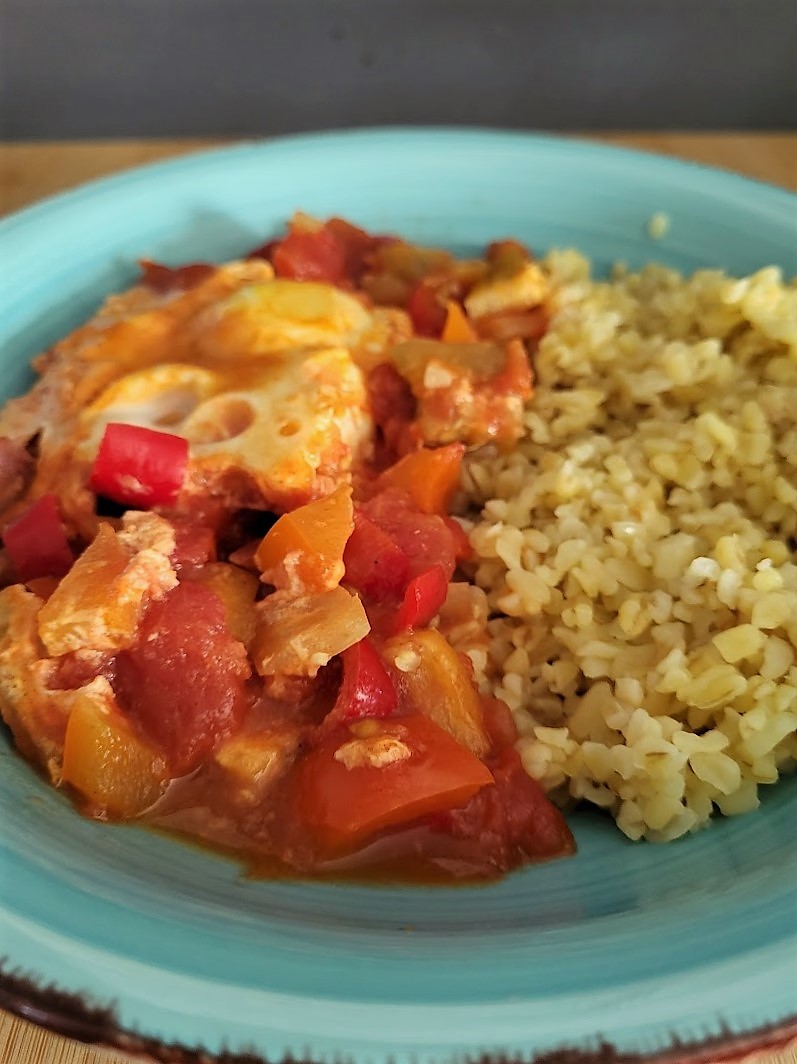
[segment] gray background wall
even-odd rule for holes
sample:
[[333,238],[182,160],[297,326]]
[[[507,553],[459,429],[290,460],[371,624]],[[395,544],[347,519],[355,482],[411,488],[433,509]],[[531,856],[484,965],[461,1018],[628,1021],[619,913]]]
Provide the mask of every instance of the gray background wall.
[[715,128],[797,129],[797,0],[0,0],[0,132],[7,138],[273,133],[322,127],[405,122],[479,123],[552,129]]

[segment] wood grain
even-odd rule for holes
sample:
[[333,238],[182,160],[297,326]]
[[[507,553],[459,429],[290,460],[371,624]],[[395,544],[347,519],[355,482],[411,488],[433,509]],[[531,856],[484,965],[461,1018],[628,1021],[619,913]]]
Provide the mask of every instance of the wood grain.
[[[8,143],[0,145],[0,214],[17,210],[39,199],[99,177],[143,163],[221,145],[225,141],[183,138],[174,140],[117,140],[76,142]],[[797,134],[678,134],[615,133],[590,139],[657,152],[720,167],[797,191]],[[12,1015],[0,1013],[0,1064],[131,1064],[136,1058],[57,1037]],[[797,1064],[797,1046],[791,1045],[778,1054],[754,1054],[745,1058],[744,1064]]]
[[[222,140],[183,138],[176,140],[119,140],[74,142],[10,143],[0,145],[0,213],[12,212],[45,197],[107,174],[157,160],[224,144]],[[671,155],[734,171],[797,191],[797,134],[673,134],[615,133],[590,139]]]

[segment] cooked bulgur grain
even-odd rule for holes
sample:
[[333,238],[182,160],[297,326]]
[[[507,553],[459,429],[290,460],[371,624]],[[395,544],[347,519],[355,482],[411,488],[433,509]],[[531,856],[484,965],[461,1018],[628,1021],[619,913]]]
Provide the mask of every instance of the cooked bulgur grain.
[[536,392],[526,411],[526,438],[510,454],[476,452],[466,468],[466,492],[479,514],[470,536],[477,555],[475,578],[490,598],[489,655],[480,680],[513,708],[521,731],[520,747],[525,767],[546,786],[610,809],[626,836],[666,841],[700,827],[716,809],[729,815],[756,808],[759,785],[771,783],[797,760],[797,325],[797,282],[786,283],[774,267],[740,280],[707,270],[688,278],[658,266],[633,273],[617,270],[611,282],[593,282],[587,261],[574,252],[559,252],[546,263],[559,290],[559,307],[536,355]]

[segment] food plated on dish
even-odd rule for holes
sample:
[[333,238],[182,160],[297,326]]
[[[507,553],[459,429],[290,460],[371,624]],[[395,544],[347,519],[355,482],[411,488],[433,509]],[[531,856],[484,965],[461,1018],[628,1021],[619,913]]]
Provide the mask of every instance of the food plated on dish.
[[[557,511],[571,503],[586,527],[593,519],[588,501],[617,516],[620,494],[633,497],[642,459],[651,467],[649,434],[681,452],[697,387],[671,391],[646,374],[658,399],[633,399],[630,375],[613,379],[613,349],[647,368],[659,343],[671,354],[715,325],[723,352],[745,357],[734,341],[746,333],[751,347],[782,351],[789,338],[766,325],[761,312],[797,271],[793,196],[737,178],[661,159],[546,138],[468,131],[386,131],[303,138],[240,147],[129,173],[35,208],[0,225],[3,260],[11,262],[0,323],[3,401],[23,396],[34,382],[27,361],[83,326],[107,297],[139,286],[136,263],[231,263],[269,235],[279,239],[298,204],[316,218],[349,217],[371,234],[399,234],[412,246],[450,249],[458,261],[484,260],[489,242],[509,236],[530,247],[548,285],[549,322],[529,359],[536,376],[523,415],[523,435],[512,448],[468,444],[448,514],[466,532],[473,556],[459,560],[454,583],[478,587],[488,599],[487,646],[463,646],[475,684],[510,705],[519,734],[515,751],[563,815],[578,845],[572,856],[530,863],[477,889],[427,888],[425,874],[406,885],[394,864],[376,885],[365,871],[276,875],[265,865],[244,877],[239,863],[150,829],[76,814],[65,793],[18,755],[9,730],[0,746],[0,933],[11,967],[31,977],[16,999],[65,1030],[48,984],[114,1010],[113,1024],[86,1011],[84,1030],[103,1040],[154,1051],[161,1044],[322,1060],[344,1054],[356,1061],[439,1061],[483,1053],[526,1058],[566,1048],[592,1062],[608,1041],[619,1054],[649,1054],[679,1038],[678,1060],[707,1038],[784,1039],[793,1010],[794,776],[756,786],[760,808],[747,815],[714,814],[707,829],[697,828],[706,808],[674,737],[690,725],[676,710],[681,692],[659,700],[662,758],[610,702],[608,721],[562,745],[562,720],[582,698],[578,687],[611,686],[631,705],[647,675],[626,672],[649,634],[703,640],[704,613],[678,617],[714,584],[668,587],[674,616],[633,635],[605,621],[619,602],[603,572],[598,590],[557,574]],[[661,761],[670,794],[683,784],[678,840],[664,846],[628,840],[644,824],[644,838],[669,837],[644,790],[651,777],[633,767],[638,757],[649,770]],[[606,422],[569,425],[597,444],[593,457],[570,448],[564,393],[605,390]],[[597,465],[609,434],[632,472],[632,483],[617,492]],[[117,535],[124,510],[164,514],[103,497],[99,516]],[[256,600],[265,601],[271,587],[241,554],[236,564],[257,582]],[[598,545],[618,553],[624,510]],[[722,750],[747,778],[753,766],[732,741]],[[662,240],[650,241],[651,214],[666,214],[671,224]],[[755,691],[754,666],[766,669],[763,656],[736,664]],[[627,549],[644,570],[643,532],[637,529]],[[630,778],[600,772],[605,755],[604,746]],[[580,258],[547,250],[573,247],[593,261],[594,281]],[[590,537],[571,519],[560,530],[589,545]],[[688,514],[684,496],[667,491],[664,505]],[[641,460],[622,435],[638,424]],[[596,549],[594,558],[619,580],[614,562]],[[248,540],[260,546],[277,511]],[[574,492],[573,470],[597,484]],[[783,268],[782,288],[765,272],[767,263]],[[721,371],[701,388],[720,397]],[[711,545],[701,533],[691,545],[708,558]],[[788,737],[772,746],[784,769]],[[680,293],[694,315],[673,312]],[[691,724],[698,738],[722,726]],[[116,424],[130,425],[131,411],[118,408]],[[707,350],[697,342],[695,361],[705,368]],[[555,484],[547,474],[560,461],[565,468]],[[771,377],[783,364],[762,355]],[[551,588],[546,596],[525,569]],[[586,386],[572,388],[565,369]],[[7,966],[0,990],[11,990]]]
[[529,860],[571,853],[574,844],[562,816],[522,767],[510,710],[477,688],[474,661],[483,674],[487,643],[487,595],[454,573],[472,555],[465,528],[447,512],[459,485],[465,446],[511,447],[522,433],[523,402],[532,393],[528,350],[545,327],[548,282],[521,245],[504,241],[473,262],[365,232],[337,218],[323,224],[299,215],[284,238],[236,263],[168,268],[147,262],[139,285],[110,299],[89,323],[56,345],[40,362],[41,382],[26,396],[7,405],[1,426],[9,474],[4,540],[9,586],[2,594],[1,707],[19,746],[94,817],[143,818],[244,852],[255,868],[271,857],[297,871],[324,871],[366,864],[433,865],[459,875],[496,875]]
[[740,280],[705,270],[688,279],[656,266],[596,283],[578,252],[554,252],[542,263],[513,238],[500,238],[469,260],[344,222],[295,215],[286,232],[238,261],[166,266],[145,260],[139,281],[37,360],[38,384],[0,414],[4,468],[0,667],[0,708],[20,750],[91,817],[142,820],[240,852],[254,872],[341,873],[355,868],[485,877],[574,850],[560,806],[584,800],[611,811],[627,837],[669,840],[699,828],[715,813],[746,813],[797,757],[797,568],[791,556],[797,524],[793,398],[797,391],[795,292],[774,268]]

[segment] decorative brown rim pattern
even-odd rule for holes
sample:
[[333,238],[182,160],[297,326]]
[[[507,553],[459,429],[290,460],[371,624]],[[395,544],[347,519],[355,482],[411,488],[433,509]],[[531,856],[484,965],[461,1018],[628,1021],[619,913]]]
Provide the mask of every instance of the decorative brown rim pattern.
[[[320,1064],[307,1058],[284,1057],[281,1061],[269,1060],[253,1051],[211,1053],[203,1048],[164,1042],[121,1028],[114,1005],[98,1005],[82,994],[62,990],[53,984],[44,985],[33,977],[9,968],[8,958],[0,958],[0,1009],[68,1038],[149,1058],[162,1064]],[[797,1013],[778,1022],[761,1027],[752,1032],[736,1033],[723,1023],[718,1034],[707,1036],[704,1040],[686,1042],[674,1036],[668,1046],[651,1054],[621,1052],[609,1042],[601,1041],[593,1049],[585,1050],[569,1047],[532,1056],[484,1055],[462,1057],[458,1064],[735,1064],[753,1052],[777,1052],[797,1045]]]

